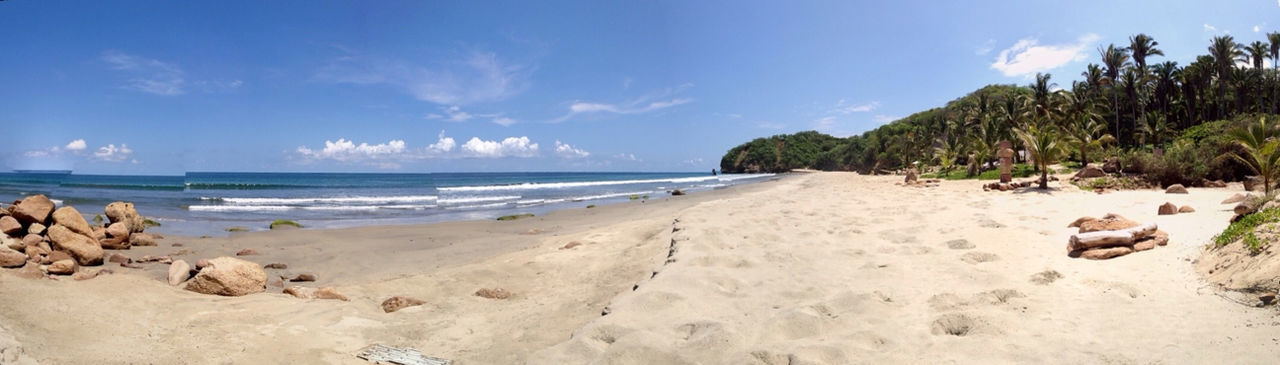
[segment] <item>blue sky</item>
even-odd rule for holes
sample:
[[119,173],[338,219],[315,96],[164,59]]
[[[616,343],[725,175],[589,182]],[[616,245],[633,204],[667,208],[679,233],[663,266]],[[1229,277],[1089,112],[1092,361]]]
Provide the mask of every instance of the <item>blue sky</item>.
[[494,2],[302,1],[290,2],[64,1],[0,0],[0,127],[0,169],[65,169],[94,174],[180,174],[186,171],[325,171],[378,172],[517,171],[704,171],[715,167],[726,149],[755,137],[814,129],[840,136],[857,134],[914,112],[937,106],[989,83],[1027,83],[1034,72],[1050,72],[1059,85],[1069,85],[1089,62],[1097,62],[1097,47],[1143,32],[1155,37],[1170,59],[1184,65],[1206,50],[1210,37],[1229,33],[1242,42],[1263,41],[1266,32],[1280,30],[1280,2],[1273,0],[1212,2],[948,2],[926,1],[864,2]]

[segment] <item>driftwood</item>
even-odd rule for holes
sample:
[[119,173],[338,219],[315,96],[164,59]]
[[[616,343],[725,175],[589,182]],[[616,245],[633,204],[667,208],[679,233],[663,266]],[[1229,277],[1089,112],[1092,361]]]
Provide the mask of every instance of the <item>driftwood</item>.
[[1070,252],[1086,250],[1092,248],[1112,246],[1132,246],[1137,239],[1149,236],[1155,233],[1158,226],[1154,223],[1147,223],[1134,227],[1121,230],[1099,231],[1077,234],[1070,237],[1067,251]]
[[452,364],[451,360],[425,356],[417,350],[410,348],[397,348],[379,344],[375,344],[365,348],[356,357],[379,364],[420,365],[448,365]]
[[1094,260],[1099,260],[1108,259],[1129,254],[1135,252],[1134,248],[1131,246],[1117,246],[1115,247],[1090,249],[1079,253],[1079,257]]

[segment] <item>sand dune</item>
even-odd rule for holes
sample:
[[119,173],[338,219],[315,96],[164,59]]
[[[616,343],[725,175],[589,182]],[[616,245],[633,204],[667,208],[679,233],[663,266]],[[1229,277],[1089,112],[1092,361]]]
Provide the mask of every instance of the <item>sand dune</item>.
[[[281,261],[321,276],[321,285],[334,285],[352,301],[302,300],[275,293],[223,299],[180,291],[163,283],[160,268],[118,273],[83,282],[31,281],[0,273],[0,346],[6,356],[56,363],[141,362],[171,363],[272,362],[364,363],[351,354],[372,343],[406,346],[463,363],[775,364],[920,363],[1270,363],[1280,354],[1274,310],[1245,307],[1220,297],[1192,270],[1191,262],[1211,236],[1225,228],[1230,209],[1217,203],[1240,189],[1193,189],[1185,196],[1153,191],[1126,191],[1100,195],[1054,184],[1054,191],[982,192],[976,182],[944,182],[937,189],[893,186],[899,178],[817,172],[709,194],[567,212],[509,223],[483,222],[328,231],[293,231],[191,241],[192,257],[214,256],[252,245],[264,254],[258,262]],[[1105,261],[1073,259],[1066,256],[1067,224],[1082,215],[1099,216],[1111,212],[1142,222],[1155,222],[1172,237],[1168,246]],[[377,304],[392,294],[420,297],[429,303],[387,314]],[[1196,208],[1196,213],[1157,217],[1157,206],[1167,201]],[[471,294],[485,287],[500,287],[515,293],[509,300],[484,299]],[[574,240],[582,246],[559,249]]]

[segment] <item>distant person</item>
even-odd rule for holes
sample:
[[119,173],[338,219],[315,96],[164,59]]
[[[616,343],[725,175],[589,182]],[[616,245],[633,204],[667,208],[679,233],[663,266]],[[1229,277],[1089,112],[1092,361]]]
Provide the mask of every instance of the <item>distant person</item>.
[[713,176],[716,176],[717,174],[717,170],[713,168],[712,171]]

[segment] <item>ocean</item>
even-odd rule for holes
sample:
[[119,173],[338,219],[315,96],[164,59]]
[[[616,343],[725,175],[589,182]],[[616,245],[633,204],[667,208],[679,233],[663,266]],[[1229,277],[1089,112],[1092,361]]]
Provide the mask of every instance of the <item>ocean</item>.
[[69,204],[91,218],[112,201],[132,201],[140,213],[161,223],[148,231],[188,236],[225,235],[229,227],[242,227],[251,230],[266,230],[269,223],[278,219],[294,220],[309,228],[337,228],[368,225],[403,224],[496,218],[505,215],[523,213],[543,214],[555,210],[621,202],[637,199],[665,197],[672,188],[692,193],[763,180],[773,174],[649,173],[571,173],[567,172],[375,174],[333,173],[188,173],[182,176],[143,176],[83,175],[55,172],[0,172],[0,201],[8,202],[33,194],[46,194],[60,206]]

